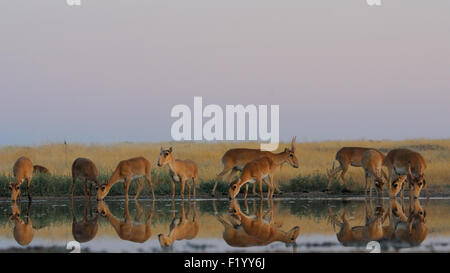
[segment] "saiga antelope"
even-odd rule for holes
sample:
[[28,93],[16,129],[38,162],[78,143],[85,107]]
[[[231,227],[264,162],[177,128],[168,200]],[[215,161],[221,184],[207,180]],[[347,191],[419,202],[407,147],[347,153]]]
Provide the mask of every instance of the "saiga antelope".
[[[421,154],[417,152],[407,149],[395,149],[390,151],[387,155],[385,159],[384,164],[388,169],[389,179],[388,183],[390,188],[390,196],[393,197],[397,194],[400,189],[404,189],[404,184],[402,184],[402,187],[393,188],[392,184],[394,176],[406,175],[409,187],[409,191],[410,199],[414,194],[414,198],[418,198],[420,194],[421,189],[425,187],[428,198],[429,196],[428,187],[425,179],[424,178],[424,172],[427,166],[425,161]],[[404,194],[404,190],[402,190],[401,197],[403,198]],[[415,188],[413,193],[412,188]]]
[[323,191],[329,191],[331,187],[334,176],[339,172],[341,172],[340,177],[342,181],[344,188],[343,186],[342,192],[350,192],[347,188],[345,179],[345,175],[348,170],[349,166],[362,167],[362,163],[361,161],[364,153],[369,150],[376,150],[371,148],[357,147],[343,147],[336,154],[335,159],[339,162],[340,166],[336,168],[333,167],[330,173],[329,178],[329,182],[327,188]]
[[[381,197],[384,183],[383,178],[384,173],[382,169],[383,163],[385,156],[380,152],[374,149],[370,149],[363,153],[361,160],[361,163],[365,173],[365,193],[367,194],[369,189],[370,194],[370,198],[372,195],[372,191],[374,185],[379,197]],[[387,177],[384,178],[387,180]]]
[[[287,245],[295,245],[297,237],[299,236],[300,230],[300,226],[295,226],[290,230],[286,232],[279,229],[275,223],[275,220],[273,206],[273,202],[271,199],[269,206],[269,213],[271,216],[270,221],[263,220],[263,207],[262,200],[260,200],[259,211],[256,218],[254,217],[250,217],[241,211],[236,199],[229,203],[230,205],[229,213],[239,221],[242,228],[248,235],[256,239],[257,245],[267,245],[273,242],[278,241],[283,242]],[[233,236],[240,235],[242,239],[242,234],[239,230],[238,233],[231,232],[231,234],[224,234],[227,236]],[[255,240],[252,240],[248,243],[254,243]],[[232,237],[227,239],[232,240]],[[226,229],[228,227],[224,225]],[[229,232],[233,230],[228,230]],[[219,217],[219,221],[221,221]]]
[[33,168],[33,173],[49,174],[50,174],[48,169],[46,167],[39,165],[34,165]]
[[89,200],[85,200],[83,215],[82,221],[77,221],[75,213],[74,202],[72,198],[72,233],[74,240],[80,243],[84,243],[90,241],[95,238],[98,230],[98,214],[92,215],[92,211]]
[[[181,197],[184,198],[185,184],[187,180],[192,180],[193,188],[193,192],[194,198],[196,195],[196,189],[198,181],[198,168],[197,164],[193,161],[188,159],[186,160],[174,159],[173,154],[173,150],[171,146],[169,149],[163,149],[161,146],[160,154],[157,165],[161,167],[165,165],[169,165],[169,169],[170,175],[172,179],[172,200],[175,195],[175,181],[181,183]],[[188,186],[189,196],[191,187],[189,183],[186,185]]]
[[172,220],[170,226],[170,230],[167,236],[159,233],[158,238],[161,248],[165,248],[173,246],[174,240],[190,240],[194,238],[198,235],[199,230],[199,226],[197,212],[196,203],[194,200],[193,209],[192,221],[189,220],[191,209],[191,201],[188,202],[188,210],[186,215],[184,207],[184,201],[181,202],[181,215],[179,219],[175,218],[175,210],[173,201],[172,199],[172,203],[173,211]]
[[[216,192],[216,188],[220,180],[223,176],[229,172],[228,179],[228,184],[230,184],[232,178],[235,173],[243,170],[244,166],[248,163],[258,158],[267,157],[274,161],[276,165],[281,167],[281,165],[285,163],[289,163],[292,167],[297,168],[299,167],[298,159],[295,155],[295,143],[296,137],[294,137],[291,142],[291,149],[285,148],[284,151],[276,154],[268,151],[262,151],[258,149],[251,149],[241,148],[231,149],[226,152],[222,158],[223,171],[217,175],[216,179],[215,184],[212,191],[212,196],[214,197]],[[281,191],[276,183],[275,184],[277,191],[281,193]],[[256,184],[252,192],[256,193],[255,192]]]
[[29,245],[32,240],[34,236],[34,232],[30,215],[31,206],[31,202],[28,203],[27,210],[27,217],[26,224],[20,217],[21,210],[19,206],[14,201],[11,206],[12,213],[11,211],[10,221],[14,221],[14,228],[13,232],[14,238],[19,245],[25,246]]
[[273,173],[276,167],[275,163],[268,157],[261,157],[263,158],[258,158],[246,164],[243,169],[239,178],[231,183],[229,187],[229,196],[230,200],[235,198],[243,184],[250,183],[258,183],[259,188],[260,198],[263,199],[262,184],[262,179],[268,176],[270,178],[270,182],[268,185],[268,198],[272,198],[274,190],[273,179]]
[[[83,189],[85,198],[90,199],[90,195],[92,191],[93,183],[97,188],[98,184],[97,176],[98,178],[98,170],[94,163],[90,159],[84,158],[77,158],[72,165],[72,176],[73,180],[72,187],[72,197],[73,199],[75,183],[77,179],[82,179],[83,183]],[[89,182],[91,183],[89,191],[87,190],[87,186]]]
[[[125,201],[124,220],[122,221],[116,217],[111,213],[107,204],[103,201],[99,201],[97,207],[98,213],[102,216],[106,218],[110,223],[118,235],[121,239],[137,243],[143,243],[147,241],[152,235],[151,224],[151,220],[153,215],[154,209],[154,200],[152,203],[152,207],[151,211],[146,220],[145,224],[133,224],[131,217],[129,212],[128,201]],[[138,210],[142,210],[138,201],[135,201]]]
[[27,184],[26,185],[27,193],[29,201],[32,200],[30,192],[30,185],[33,173],[33,165],[30,159],[26,157],[20,157],[15,163],[13,167],[13,173],[15,178],[15,182],[9,181],[10,186],[8,187],[11,191],[11,200],[14,201],[18,198],[20,199],[21,190],[20,189],[21,184],[26,180]]
[[[151,189],[153,199],[155,199],[154,191],[150,175],[151,166],[149,161],[143,157],[137,157],[121,161],[117,166],[114,172],[106,184],[101,185],[97,187],[97,200],[101,202],[108,193],[113,185],[119,182],[124,182],[124,187],[125,197],[128,201],[128,192],[129,186],[131,181],[141,177],[145,177]],[[136,201],[139,196],[144,186],[139,180],[137,192],[134,198]]]

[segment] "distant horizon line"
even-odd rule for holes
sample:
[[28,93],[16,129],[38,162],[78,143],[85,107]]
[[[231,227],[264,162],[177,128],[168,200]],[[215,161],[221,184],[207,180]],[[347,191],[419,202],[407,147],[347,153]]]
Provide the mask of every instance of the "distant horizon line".
[[[173,140],[153,141],[126,141],[104,142],[72,142],[65,140],[67,141],[53,141],[43,142],[39,144],[0,144],[0,149],[11,147],[34,147],[54,145],[59,144],[64,145],[65,142],[69,145],[102,146],[109,146],[123,144],[131,144],[135,145],[140,144],[150,144],[173,143],[177,143],[184,144],[188,143],[203,144],[238,144],[242,143],[259,144],[263,142],[252,140],[236,140],[232,141],[228,140],[208,141],[202,140],[197,141],[193,140],[189,140],[177,141]],[[315,143],[338,142],[349,142],[353,141],[357,142],[392,142],[413,141],[417,140],[418,141],[431,140],[429,141],[450,140],[450,137],[442,138],[433,138],[424,137],[420,138],[415,138],[393,139],[367,139],[363,138],[351,139],[339,139],[317,140],[302,140],[297,138],[296,143]],[[291,140],[282,140],[278,143],[290,143]]]

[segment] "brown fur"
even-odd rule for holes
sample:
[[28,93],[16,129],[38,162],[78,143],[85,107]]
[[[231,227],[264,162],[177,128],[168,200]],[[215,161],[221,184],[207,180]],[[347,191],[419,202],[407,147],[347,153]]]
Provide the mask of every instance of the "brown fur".
[[[92,182],[97,188],[98,184],[97,176],[98,178],[98,170],[94,163],[90,159],[84,158],[77,158],[72,165],[72,176],[73,180],[72,187],[72,198],[74,194],[74,190],[76,179],[82,179],[83,183],[83,189],[85,198],[89,199],[92,191]],[[89,192],[87,189],[87,186],[90,181],[91,183]]]
[[[196,189],[198,182],[198,168],[197,164],[193,161],[188,159],[186,160],[174,159],[173,155],[173,151],[172,147],[166,150],[161,147],[160,155],[158,159],[158,166],[161,167],[168,164],[170,169],[169,172],[172,179],[172,199],[175,195],[175,182],[181,182],[181,189],[180,193],[182,198],[184,198],[185,185],[187,180],[192,180],[193,188],[193,192],[194,198],[196,195]],[[190,184],[188,183],[187,185],[189,189],[188,190],[190,197]]]
[[383,196],[382,195],[382,191],[384,182],[383,179],[383,174],[387,181],[387,177],[385,173],[382,169],[383,163],[385,156],[380,152],[376,150],[370,149],[363,153],[363,155],[361,159],[361,163],[365,173],[365,182],[366,180],[365,190],[366,194],[370,190],[370,197],[372,194],[372,189],[374,184],[379,197]]
[[[129,241],[137,243],[143,243],[147,241],[152,235],[151,224],[151,220],[154,209],[153,204],[151,212],[147,218],[145,224],[132,224],[132,220],[130,216],[128,205],[128,201],[125,202],[124,220],[122,221],[113,215],[110,211],[108,205],[103,201],[99,201],[97,207],[99,214],[108,219],[108,220],[120,238],[123,240]],[[139,204],[136,200],[136,203],[138,210],[141,209]]]
[[[143,157],[137,157],[121,161],[117,166],[114,172],[110,178],[107,183],[97,187],[97,200],[103,200],[104,198],[109,192],[112,186],[118,182],[124,181],[124,187],[125,197],[128,201],[128,192],[130,183],[134,177],[131,176],[145,177],[152,191],[152,196],[154,200],[155,198],[154,191],[150,175],[151,166],[149,161]],[[143,188],[143,184],[139,183],[136,195],[133,199],[137,200]]]
[[[419,245],[424,241],[428,234],[428,230],[425,224],[426,212],[421,206],[418,199],[414,199],[414,207],[410,209],[410,214],[407,220],[401,222],[396,225],[395,234],[395,239],[400,243],[406,243],[411,246],[415,246]],[[412,200],[409,201],[412,202]]]
[[223,236],[225,240],[229,245],[236,246],[243,246],[266,245],[276,241],[283,242],[289,245],[295,245],[296,240],[300,232],[300,227],[296,226],[287,232],[283,231],[276,225],[274,213],[273,202],[268,206],[270,207],[268,212],[271,216],[269,221],[264,220],[262,199],[259,205],[259,211],[255,217],[251,217],[242,212],[236,200],[233,200],[230,204],[230,212],[241,224],[232,224],[228,223],[220,216],[218,216],[218,220],[224,225],[225,229]]
[[332,169],[329,178],[329,182],[326,190],[324,191],[329,191],[331,187],[334,176],[339,172],[341,172],[340,177],[344,186],[343,191],[348,191],[346,186],[345,175],[348,170],[349,166],[362,167],[362,158],[364,153],[369,150],[377,150],[372,148],[358,147],[343,147],[336,154],[335,159],[339,162],[340,166]]
[[383,206],[379,207],[377,213],[374,213],[373,210],[372,205],[365,202],[365,214],[366,212],[365,222],[364,226],[351,226],[349,221],[347,220],[345,211],[342,212],[340,221],[334,216],[330,206],[329,209],[330,219],[333,224],[339,226],[340,230],[336,235],[339,242],[341,242],[344,246],[357,245],[366,245],[369,241],[380,240],[382,239],[385,233],[382,225],[386,218],[386,216],[382,207]]
[[[226,152],[222,158],[223,171],[217,175],[215,184],[213,188],[212,195],[214,197],[218,183],[222,177],[226,174],[231,171],[227,179],[229,184],[230,184],[232,178],[235,173],[242,170],[246,164],[256,159],[263,157],[267,157],[274,161],[281,169],[281,165],[285,163],[289,163],[293,168],[298,168],[298,160],[295,154],[295,136],[291,142],[291,149],[286,149],[282,152],[277,154],[267,151],[262,151],[258,149],[244,149],[246,148],[231,149]],[[275,186],[278,192],[281,192],[277,183]],[[256,183],[253,188],[253,192],[256,193]]]
[[33,173],[33,166],[32,162],[29,158],[25,157],[20,157],[15,163],[13,167],[13,173],[15,178],[14,182],[10,181],[11,199],[14,202],[17,198],[20,199],[20,192],[21,194],[20,187],[21,185],[26,179],[27,183],[26,187],[28,198],[30,201],[32,200],[30,192],[30,185]]
[[95,238],[98,230],[98,214],[92,217],[92,212],[89,201],[85,202],[83,214],[83,218],[81,221],[77,221],[74,209],[74,205],[72,200],[72,215],[73,219],[72,226],[72,233],[73,237],[77,242],[82,243],[88,242]]
[[195,201],[193,207],[193,212],[192,221],[188,220],[190,213],[191,204],[189,201],[188,207],[188,211],[186,215],[184,207],[184,201],[181,204],[181,215],[178,222],[176,221],[175,214],[175,210],[173,209],[174,212],[170,226],[170,230],[167,236],[160,234],[158,235],[158,239],[162,248],[168,247],[172,246],[175,240],[190,240],[195,238],[198,234],[199,230],[199,226],[196,205]]
[[10,218],[14,223],[13,235],[16,242],[22,246],[26,246],[30,244],[33,239],[34,235],[34,231],[32,225],[32,221],[30,217],[31,201],[28,206],[27,212],[26,223],[20,217],[21,210],[16,202],[12,202],[12,212]]
[[259,187],[260,198],[263,199],[262,186],[262,181],[264,176],[270,176],[270,182],[268,192],[268,198],[272,198],[274,189],[273,188],[273,173],[276,167],[275,163],[268,157],[261,157],[263,158],[258,158],[250,162],[245,165],[238,180],[231,183],[229,187],[229,198],[233,200],[239,192],[243,184],[250,183],[258,183]]
[[[424,178],[424,172],[427,166],[425,161],[421,154],[417,152],[407,149],[394,149],[389,152],[385,158],[384,165],[388,168],[389,178],[388,184],[390,188],[390,196],[395,197],[398,192],[402,189],[404,189],[404,183],[400,189],[400,187],[394,188],[393,183],[395,178],[402,175],[406,175],[407,177],[409,187],[410,199],[414,195],[415,198],[419,197],[421,189],[425,187],[428,196],[429,196],[427,184]],[[402,190],[401,196],[403,197],[404,191]],[[414,188],[414,191],[411,189]]]

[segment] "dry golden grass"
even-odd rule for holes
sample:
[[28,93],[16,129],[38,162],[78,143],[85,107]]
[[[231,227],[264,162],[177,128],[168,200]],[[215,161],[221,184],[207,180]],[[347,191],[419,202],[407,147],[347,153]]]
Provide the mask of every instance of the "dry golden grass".
[[[222,170],[221,158],[228,149],[240,147],[259,148],[259,144],[254,142],[238,143],[213,143],[169,142],[164,143],[123,143],[107,145],[93,145],[71,144],[67,145],[67,154],[64,144],[50,144],[30,147],[10,146],[0,148],[0,173],[10,174],[15,160],[21,156],[29,156],[34,164],[39,164],[47,167],[53,175],[70,175],[72,161],[78,157],[88,157],[95,162],[101,173],[111,172],[119,161],[125,159],[136,156],[144,156],[151,162],[153,170],[167,172],[167,168],[158,168],[156,164],[161,146],[173,146],[175,158],[190,159],[198,162],[200,179],[204,181],[212,180]],[[385,153],[394,148],[405,147],[418,151],[425,157],[428,165],[426,172],[427,179],[431,187],[448,185],[450,180],[450,139],[436,140],[416,139],[418,140],[390,141],[330,141],[297,143],[296,145],[300,168],[295,170],[289,166],[284,166],[281,171],[277,171],[276,179],[284,183],[300,174],[305,175],[317,173],[326,174],[328,169],[330,169],[336,153],[338,149],[344,146],[354,146],[371,147],[379,149]],[[350,168],[348,175],[356,181],[363,181],[363,171],[359,168]],[[281,143],[279,148],[281,152],[285,147],[289,147],[289,143]]]

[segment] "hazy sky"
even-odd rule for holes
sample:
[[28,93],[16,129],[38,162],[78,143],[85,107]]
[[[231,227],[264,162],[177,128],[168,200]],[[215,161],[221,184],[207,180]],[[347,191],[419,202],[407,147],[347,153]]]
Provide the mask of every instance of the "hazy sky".
[[82,0],[81,7],[70,7],[62,0],[0,0],[0,90],[1,96],[0,119],[0,145],[35,144],[60,141],[83,142],[151,141],[170,140],[170,129],[174,119],[170,117],[170,110],[176,104],[193,105],[193,96],[203,96],[204,104],[280,104],[280,137],[286,141],[296,134],[300,141],[339,139],[361,139],[450,138],[450,0],[382,0],[382,7],[369,7],[364,0],[285,0],[281,1],[249,0],[159,0]]

